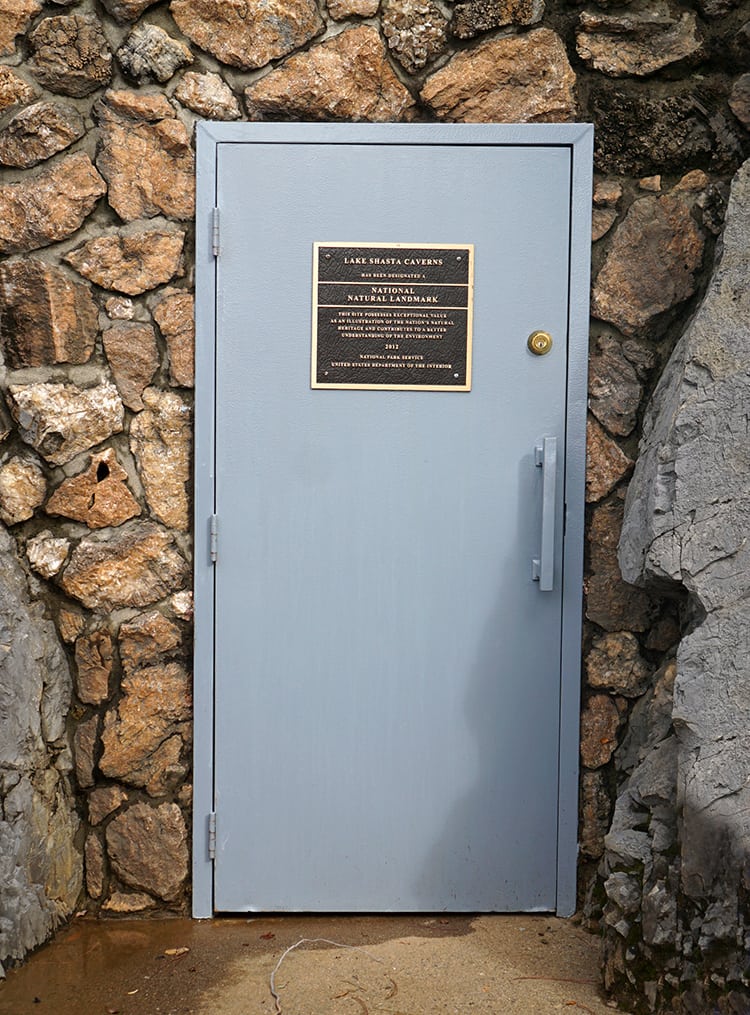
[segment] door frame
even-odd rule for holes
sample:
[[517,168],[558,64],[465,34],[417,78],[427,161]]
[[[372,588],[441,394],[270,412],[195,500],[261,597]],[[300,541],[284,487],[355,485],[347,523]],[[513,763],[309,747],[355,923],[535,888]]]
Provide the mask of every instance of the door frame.
[[564,486],[565,508],[562,583],[562,616],[558,794],[557,883],[556,913],[567,917],[575,911],[578,816],[578,779],[585,462],[593,145],[592,124],[522,124],[216,123],[197,123],[195,412],[194,457],[194,697],[192,906],[195,919],[213,917],[212,815],[214,808],[214,705],[215,683],[214,646],[215,563],[212,559],[212,519],[215,515],[216,373],[216,289],[220,228],[215,214],[219,144],[256,143],[478,145],[569,148],[571,163],[568,358]]

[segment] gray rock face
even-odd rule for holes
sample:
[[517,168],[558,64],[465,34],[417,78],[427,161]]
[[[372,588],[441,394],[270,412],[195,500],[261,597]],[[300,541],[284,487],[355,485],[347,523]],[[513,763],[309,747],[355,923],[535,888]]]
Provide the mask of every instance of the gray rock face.
[[153,80],[163,83],[169,80],[179,68],[192,62],[193,56],[188,46],[174,38],[170,37],[166,31],[156,25],[142,24],[134,28],[123,45],[117,52],[117,57],[124,71],[138,82]]
[[[609,880],[641,864],[640,941],[634,946],[634,921],[614,892],[607,893],[604,978],[611,987],[625,972],[626,954],[620,937],[658,967],[673,948],[697,956],[692,987],[668,986],[669,976],[660,978],[653,997],[683,1005],[679,1010],[703,1012],[724,987],[715,977],[712,955],[721,954],[721,966],[740,987],[733,992],[744,1012],[750,995],[745,978],[730,971],[744,969],[744,944],[749,932],[742,904],[747,885],[750,804],[750,554],[746,536],[750,523],[750,444],[747,439],[747,406],[750,402],[750,282],[747,271],[750,248],[750,165],[747,161],[733,181],[720,251],[712,280],[702,304],[673,353],[646,414],[640,457],[628,492],[618,556],[624,577],[637,584],[681,586],[688,590],[699,622],[679,646],[675,663],[665,667],[653,689],[634,709],[630,738],[618,755],[619,768],[632,771],[617,802],[613,826],[604,842]],[[673,700],[668,691],[674,673]]]
[[4,649],[0,657],[0,818],[0,962],[21,959],[26,952],[44,942],[60,922],[72,912],[82,885],[82,859],[74,844],[78,823],[68,774],[71,752],[65,736],[65,720],[71,697],[71,676],[53,623],[45,617],[41,604],[31,601],[27,581],[16,555],[15,543],[4,528],[0,527],[0,643]]
[[750,520],[750,492],[746,481],[750,464],[750,446],[746,439],[746,409],[750,396],[750,376],[746,368],[750,354],[750,287],[747,274],[748,240],[750,233],[750,163],[746,163],[732,185],[720,260],[704,302],[674,352],[645,416],[640,455],[629,490],[618,558],[625,578],[637,584],[654,579],[680,583],[709,611],[742,598],[750,591],[750,548],[745,538]]

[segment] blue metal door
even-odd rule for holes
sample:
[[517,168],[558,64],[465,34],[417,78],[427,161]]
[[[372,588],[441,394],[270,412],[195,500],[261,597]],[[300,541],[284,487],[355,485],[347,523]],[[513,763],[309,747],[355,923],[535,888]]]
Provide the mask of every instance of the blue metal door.
[[[215,510],[219,542],[215,565],[214,909],[221,911],[481,911],[554,910],[557,904],[563,621],[563,553],[570,314],[572,157],[570,146],[481,143],[396,143],[349,140],[345,133],[317,143],[309,127],[295,140],[232,139],[216,145],[215,197],[220,227],[215,272]],[[472,246],[474,261],[472,390],[313,389],[310,384],[314,243]],[[526,342],[537,329],[552,335],[552,350],[536,356]]]

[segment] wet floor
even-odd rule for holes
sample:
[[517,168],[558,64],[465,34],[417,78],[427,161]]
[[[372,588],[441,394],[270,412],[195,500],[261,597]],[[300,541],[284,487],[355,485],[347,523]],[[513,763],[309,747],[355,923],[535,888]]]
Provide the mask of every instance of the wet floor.
[[475,1015],[544,1015],[557,1012],[611,1015],[612,1010],[599,991],[599,941],[572,923],[545,916],[381,916],[222,918],[213,920],[98,921],[80,917],[0,984],[0,1015],[319,1015]]

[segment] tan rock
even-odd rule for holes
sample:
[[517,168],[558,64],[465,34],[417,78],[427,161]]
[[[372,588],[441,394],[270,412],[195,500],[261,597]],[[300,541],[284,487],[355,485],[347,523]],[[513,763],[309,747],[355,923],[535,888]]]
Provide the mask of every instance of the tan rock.
[[156,901],[151,896],[141,893],[113,892],[110,896],[102,905],[102,910],[123,915],[142,912],[149,909],[153,909],[156,905]]
[[0,165],[24,168],[31,167],[68,147],[84,134],[83,118],[74,107],[60,103],[39,102],[17,113],[0,132]]
[[189,566],[177,551],[172,536],[152,523],[135,523],[127,531],[114,534],[105,543],[92,537],[83,540],[73,552],[61,581],[64,591],[90,609],[108,611],[126,606],[141,607],[151,605],[181,587],[189,575]]
[[46,513],[79,520],[93,529],[119,525],[140,514],[141,509],[127,486],[127,474],[118,461],[113,449],[109,448],[91,457],[89,467],[77,475],[63,481],[52,494],[46,506]]
[[164,655],[180,647],[182,640],[180,629],[163,615],[157,611],[151,611],[121,624],[119,634],[120,658],[124,672],[128,675],[140,668],[151,665],[161,660]]
[[111,89],[106,92],[103,100],[108,110],[121,116],[136,121],[153,122],[174,116],[174,109],[164,94],[126,89]]
[[211,0],[172,0],[169,8],[180,30],[199,46],[226,64],[246,70],[260,67],[299,48],[324,29],[324,25],[313,0],[224,0],[220,5]]
[[[16,105],[30,103],[38,94],[35,89],[10,67],[0,66],[0,113],[4,113]],[[3,28],[0,28],[0,51],[2,48],[2,38]],[[2,0],[0,0],[0,11],[3,5]]]
[[189,589],[174,593],[170,598],[170,605],[174,614],[177,618],[192,623],[194,611],[194,603],[193,594]]
[[168,351],[170,384],[179,386],[194,387],[194,349],[195,339],[194,316],[194,299],[192,294],[183,290],[175,290],[165,294],[154,307],[153,315],[166,342]]
[[54,577],[61,569],[67,560],[70,547],[70,541],[63,537],[55,537],[51,531],[44,530],[27,541],[26,548],[26,555],[32,568],[43,577],[48,579]]
[[597,421],[590,418],[587,422],[586,489],[586,502],[594,502],[602,499],[632,470],[634,463],[604,431]]
[[237,98],[219,74],[209,72],[205,73],[188,72],[183,75],[173,95],[180,103],[206,119],[228,121],[239,119],[242,113]]
[[13,369],[64,363],[80,364],[86,362],[93,352],[98,330],[98,311],[88,285],[72,279],[62,270],[34,257],[0,263],[0,340],[6,364]]
[[159,354],[154,330],[151,325],[133,322],[120,322],[103,331],[103,346],[113,374],[118,390],[125,405],[137,412],[144,408],[142,393],[152,379],[159,365]]
[[327,5],[328,11],[331,17],[335,20],[344,20],[350,17],[373,17],[377,12],[380,5],[380,0],[328,0]]
[[0,400],[0,442],[4,441],[11,433],[14,430],[13,421],[6,408],[4,403]]
[[629,632],[609,632],[594,639],[592,646],[586,659],[586,673],[588,685],[594,688],[606,690],[629,697],[639,696],[645,690],[653,669],[641,655],[637,638]]
[[164,803],[155,808],[143,803],[136,803],[123,814],[114,818],[107,827],[106,834],[107,851],[114,871],[125,884],[147,892],[169,902],[176,900],[183,888],[188,874],[188,858],[187,831],[181,811],[175,804]]
[[605,179],[595,183],[593,194],[593,203],[597,206],[612,207],[616,206],[623,194],[623,189],[621,184],[616,180],[609,180]]
[[453,34],[459,38],[471,38],[481,33],[510,24],[527,25],[536,24],[542,19],[545,8],[544,0],[470,0],[455,5],[452,27]]
[[622,343],[612,336],[607,334],[600,336],[589,360],[589,408],[595,417],[606,427],[609,432],[618,436],[627,436],[633,432],[643,392],[643,380],[654,365],[655,359],[651,351],[641,347],[633,341]]
[[39,82],[51,91],[77,97],[85,96],[109,83],[112,73],[112,55],[100,22],[94,14],[73,14],[44,18],[29,36],[32,58],[29,69]]
[[85,848],[85,867],[86,889],[89,896],[94,899],[98,899],[102,894],[104,886],[104,850],[99,836],[90,832],[86,839]]
[[135,313],[135,307],[133,302],[130,298],[113,296],[107,299],[104,305],[107,316],[113,320],[132,320]]
[[117,59],[127,75],[140,83],[154,80],[163,83],[169,80],[178,69],[193,62],[193,55],[189,47],[179,40],[171,36],[162,28],[154,24],[140,23],[134,27],[123,44],[117,51]]
[[592,696],[585,705],[581,717],[581,742],[580,751],[583,764],[590,769],[597,769],[608,762],[617,746],[617,731],[620,724],[620,714],[615,704],[608,695],[598,694]]
[[17,36],[25,33],[32,20],[42,9],[42,0],[0,0],[0,56],[12,55],[15,51],[15,40]]
[[144,410],[132,421],[130,431],[130,445],[137,462],[147,501],[153,515],[169,527],[184,530],[189,527],[189,508],[187,487],[190,477],[191,419],[190,407],[175,393],[149,388],[143,394]]
[[113,657],[112,637],[107,629],[99,629],[78,638],[75,643],[76,691],[81,701],[87,704],[99,705],[109,697],[109,681],[112,669]]
[[611,801],[601,771],[583,771],[581,778],[580,797],[580,812],[579,845],[582,855],[589,859],[598,859],[604,853],[604,837],[608,832],[610,824]]
[[46,496],[46,479],[40,466],[30,458],[17,456],[6,460],[0,466],[0,518],[7,525],[13,525],[31,518]]
[[580,17],[580,29],[577,35],[577,50],[580,57],[590,66],[611,77],[640,76],[651,74],[668,65],[698,54],[703,46],[697,27],[696,16],[693,12],[685,12],[678,16],[672,15],[666,3],[653,0],[648,6],[616,14],[583,12]]
[[437,57],[446,48],[448,20],[439,8],[430,0],[384,0],[381,23],[390,52],[409,73],[415,73]]
[[100,125],[101,146],[97,158],[97,167],[108,183],[108,202],[125,222],[163,214],[171,218],[188,219],[194,215],[194,156],[188,131],[169,106],[169,114],[160,119],[148,121],[123,114],[108,104],[106,99],[97,105],[97,115]]
[[612,323],[626,335],[637,336],[646,332],[654,318],[689,298],[696,289],[696,275],[702,263],[704,236],[692,217],[689,201],[681,195],[670,194],[659,197],[644,197],[634,202],[615,233],[611,248],[594,284],[592,306],[594,316]]
[[657,193],[661,192],[661,175],[655,175],[641,178],[638,182],[639,189],[646,191]]
[[677,192],[682,192],[695,193],[704,190],[708,185],[710,181],[708,175],[701,170],[692,170],[685,174],[672,189]]
[[747,130],[750,130],[750,73],[745,73],[735,80],[729,99],[729,106],[734,114]]
[[88,798],[88,812],[90,824],[97,825],[106,817],[118,809],[127,798],[127,794],[119,786],[107,786],[92,790]]
[[94,715],[78,724],[74,736],[74,755],[76,776],[79,788],[87,788],[94,785],[94,757],[96,745],[99,721],[98,716]]
[[592,212],[592,242],[595,242],[607,234],[617,218],[617,211],[613,208],[601,208],[595,207]]
[[49,168],[15,183],[0,185],[0,253],[26,252],[65,239],[79,228],[106,189],[106,185],[85,152],[77,152],[62,159]]
[[50,464],[61,465],[122,429],[124,413],[122,403],[114,386],[108,383],[85,389],[72,384],[33,383],[13,385],[9,388],[12,412],[18,423],[21,438],[36,449]]
[[190,739],[189,721],[191,713],[190,682],[188,675],[179,664],[173,662],[139,669],[122,679],[123,696],[116,708],[106,712],[102,737],[104,749],[99,765],[103,774],[134,786],[143,787],[152,795],[161,795],[187,774],[187,763],[182,757],[185,741]]
[[473,48],[459,52],[447,65],[428,78],[421,92],[422,99],[441,119],[453,121],[556,122],[574,119],[576,115],[574,89],[576,80],[561,39],[550,29],[540,28],[523,35],[502,37],[485,41]]
[[103,5],[116,21],[123,23],[137,20],[145,10],[157,3],[160,0],[102,0]]
[[63,258],[85,277],[106,289],[112,289],[130,295],[136,295],[170,281],[181,269],[185,232],[175,228],[154,228],[123,231],[94,239],[73,250]]
[[75,611],[64,608],[60,608],[58,614],[57,625],[60,636],[65,643],[72,643],[84,629],[86,625],[86,621],[83,615]]
[[655,603],[647,592],[625,583],[622,577],[617,557],[617,547],[622,526],[623,508],[621,498],[614,497],[600,504],[594,509],[589,530],[590,575],[585,580],[587,618],[608,631],[644,631],[648,629],[657,611]]
[[249,119],[256,120],[284,117],[317,120],[327,119],[365,121],[387,121],[403,119],[412,114],[414,105],[412,96],[397,78],[388,62],[384,45],[378,33],[369,26],[363,25],[345,31],[308,51],[291,57],[282,65],[246,89],[245,101]]

